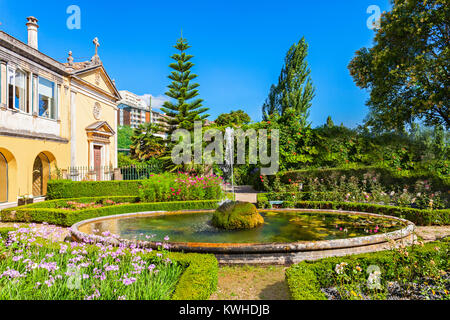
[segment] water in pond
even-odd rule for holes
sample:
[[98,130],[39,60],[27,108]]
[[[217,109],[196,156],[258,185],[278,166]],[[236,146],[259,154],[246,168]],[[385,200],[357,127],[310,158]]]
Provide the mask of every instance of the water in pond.
[[404,226],[400,221],[379,217],[329,213],[325,212],[313,213],[286,211],[266,212],[261,213],[265,221],[264,225],[256,229],[231,231],[217,229],[210,224],[212,213],[180,213],[155,216],[107,219],[86,224],[80,227],[81,232],[99,235],[106,231],[117,234],[122,238],[155,241],[163,241],[165,236],[170,236],[170,242],[234,243],[279,243],[301,241],[312,241],[351,238],[389,232],[400,229]]

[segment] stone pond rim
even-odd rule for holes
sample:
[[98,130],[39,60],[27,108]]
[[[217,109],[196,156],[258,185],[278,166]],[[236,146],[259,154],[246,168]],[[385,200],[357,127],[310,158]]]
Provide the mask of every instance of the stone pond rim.
[[[389,240],[399,241],[407,245],[414,241],[414,231],[415,225],[411,222],[402,218],[363,212],[332,210],[302,209],[269,209],[271,210],[259,210],[263,212],[284,211],[330,213],[380,217],[398,221],[404,223],[404,228],[387,233],[353,238],[315,241],[304,241],[285,243],[222,243],[170,242],[170,251],[215,254],[220,264],[283,264],[287,265],[306,260],[312,260],[335,256],[342,256],[352,254],[373,252],[390,249]],[[215,210],[185,210],[176,212],[156,211],[125,214],[95,218],[78,222],[70,228],[70,237],[77,242],[86,239],[95,242],[111,244],[117,246],[121,243],[127,245],[134,245],[136,241],[124,239],[115,239],[111,240],[100,236],[84,233],[78,230],[84,225],[109,219],[146,217],[170,214],[178,214],[198,212],[211,212]],[[146,241],[138,241],[140,246],[154,249],[158,249],[158,242]]]

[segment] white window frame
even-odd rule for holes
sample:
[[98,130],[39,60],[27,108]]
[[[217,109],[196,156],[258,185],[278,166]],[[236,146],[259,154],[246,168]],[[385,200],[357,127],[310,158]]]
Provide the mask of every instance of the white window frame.
[[[27,83],[31,78],[31,73],[28,72],[14,65],[7,64],[6,69],[6,104],[8,109],[27,114],[32,114],[32,103],[30,99],[30,92],[32,92],[32,89],[29,83]],[[25,104],[24,108],[27,109],[27,100],[29,104],[28,107],[28,111],[20,109],[20,106],[16,106],[16,97],[15,99],[16,91],[16,76],[18,72],[22,73],[24,76],[24,94]],[[12,103],[12,109],[10,108],[9,103],[10,97],[9,86],[12,85],[13,87],[12,96],[13,94]]]
[[[60,86],[56,82],[49,79],[41,76],[37,76],[36,91],[37,100],[36,111],[37,115],[42,118],[58,121],[59,109],[59,92]],[[48,118],[47,116],[39,115],[40,103],[39,105],[40,100],[39,87],[39,79],[42,79],[41,78],[52,83],[53,85],[53,102],[55,106],[55,111],[53,116],[51,113],[51,107],[48,108],[50,108]]]

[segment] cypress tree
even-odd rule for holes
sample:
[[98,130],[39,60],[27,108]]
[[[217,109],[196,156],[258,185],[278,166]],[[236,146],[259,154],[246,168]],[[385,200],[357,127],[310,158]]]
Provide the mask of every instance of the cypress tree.
[[288,108],[294,109],[297,114],[301,116],[301,121],[306,127],[306,121],[309,115],[309,109],[312,105],[312,101],[315,95],[315,91],[310,74],[311,72],[307,62],[308,45],[304,37],[298,43],[294,43],[286,54],[285,60],[278,81],[278,85],[272,85],[269,95],[263,106],[263,118],[266,120],[273,114],[283,115]]

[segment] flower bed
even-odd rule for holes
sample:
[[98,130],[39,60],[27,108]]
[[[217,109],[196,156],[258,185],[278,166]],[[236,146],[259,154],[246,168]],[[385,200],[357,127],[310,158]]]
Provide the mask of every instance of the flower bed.
[[220,199],[224,196],[222,189],[223,182],[222,178],[214,175],[206,176],[191,176],[186,173],[171,174],[165,173],[164,174],[151,176],[146,180],[142,181],[142,184],[139,188],[139,196],[141,200],[146,202],[167,201],[201,200]]
[[273,191],[268,195],[271,197],[285,197],[281,200],[344,201],[353,202],[363,202],[416,208],[421,209],[441,209],[450,208],[450,193],[448,192],[450,185],[436,184],[431,179],[415,180],[406,180],[410,183],[396,184],[390,184],[382,180],[381,176],[373,172],[367,172],[361,176],[353,175],[347,176],[340,171],[329,169],[329,176],[323,176],[316,177],[307,175],[302,178],[289,178],[285,184],[278,183],[272,187],[267,186],[267,191]]
[[113,181],[87,181],[75,182],[68,180],[55,180],[49,181],[47,196],[48,200],[89,197],[111,197],[120,196],[125,197],[129,196],[138,197],[145,202],[173,201],[190,200],[204,200],[219,199],[223,198],[222,186],[223,182],[222,178],[214,175],[208,176],[191,176],[186,173],[165,173],[151,176],[145,180]]
[[7,236],[1,231],[3,242],[0,238],[0,299],[51,300],[84,300],[103,299],[107,300],[126,299],[207,299],[216,288],[217,282],[217,260],[211,255],[170,253],[166,244],[161,244],[161,251],[157,252],[139,247],[139,243],[128,247],[121,246],[117,248],[102,244],[50,242],[50,235],[55,231],[55,227],[38,228],[32,225],[28,228],[20,228],[15,231],[9,231]]
[[[436,210],[427,210],[393,206],[364,203],[341,202],[325,201],[285,201],[280,205],[284,208],[320,209],[330,209],[337,210],[356,211],[372,213],[395,216],[404,219],[408,220],[418,225],[424,226],[431,225],[450,225],[450,209]],[[258,208],[270,208],[270,198],[268,198],[266,194],[257,194],[258,200],[257,204]]]
[[315,261],[305,261],[292,266],[286,270],[286,279],[292,297],[297,300],[351,299],[409,299],[413,298],[434,299],[450,299],[450,283],[448,275],[450,271],[449,254],[449,242],[444,241],[407,248],[403,247],[388,251],[350,256],[328,258]]
[[[133,197],[112,197],[102,198],[97,197],[95,198],[82,198],[47,201],[14,208],[11,208],[0,211],[1,222],[35,222],[39,223],[46,222],[52,224],[63,226],[70,226],[77,222],[88,219],[97,217],[127,213],[151,211],[166,211],[208,209],[217,209],[219,200],[180,201],[145,203],[137,202],[139,198]],[[106,203],[107,200],[115,202],[130,202],[123,204],[109,205],[91,208],[85,208],[78,210],[66,210],[67,202],[74,202],[82,204],[90,203],[94,202],[99,203]]]
[[450,181],[449,177],[443,179],[429,171],[420,172],[422,171],[398,172],[385,167],[368,166],[370,167],[346,168],[337,168],[315,169],[298,170],[282,172],[276,174],[281,183],[288,184],[295,182],[302,182],[306,188],[310,181],[319,180],[323,179],[323,183],[331,187],[343,177],[354,177],[361,182],[366,179],[376,177],[382,186],[388,186],[395,187],[400,190],[405,185],[413,186],[418,181],[428,181],[431,186],[433,186],[433,191],[438,191],[447,192],[450,186]]

